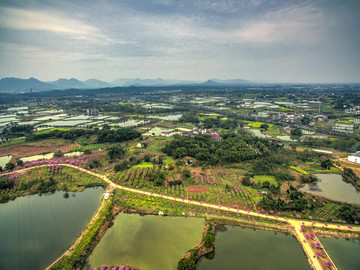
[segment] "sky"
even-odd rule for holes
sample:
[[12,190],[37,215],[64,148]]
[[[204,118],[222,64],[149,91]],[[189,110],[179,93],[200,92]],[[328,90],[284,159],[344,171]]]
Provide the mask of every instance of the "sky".
[[323,83],[343,83],[360,82],[360,0],[183,0],[18,0],[0,0],[0,77],[37,78],[44,81],[51,81],[61,78],[75,78],[82,80],[93,78],[110,82],[122,78],[159,78],[202,81],[214,78],[223,79],[233,79],[237,78],[258,82]]

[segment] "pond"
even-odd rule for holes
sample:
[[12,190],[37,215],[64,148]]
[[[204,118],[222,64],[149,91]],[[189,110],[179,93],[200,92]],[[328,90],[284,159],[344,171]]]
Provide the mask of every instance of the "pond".
[[323,196],[329,199],[339,201],[345,202],[353,204],[360,204],[360,192],[356,191],[355,187],[352,184],[342,181],[342,176],[338,174],[314,174],[319,180],[315,183],[311,184],[307,184],[299,190],[301,191]]
[[349,240],[345,239],[329,238],[319,237],[319,241],[320,241],[335,264],[339,270],[356,270],[360,269],[360,240]]
[[5,156],[1,156],[0,159],[0,165],[3,169],[7,163],[11,160],[12,156],[13,155],[9,155]]
[[158,270],[162,269],[166,270],[177,269],[177,263],[186,252],[201,242],[204,220],[199,218],[170,217],[156,216],[151,215],[143,216],[136,214],[128,214],[120,213],[116,218],[113,226],[109,228],[87,261],[93,267],[97,267],[103,264],[110,265],[130,265],[145,270]]
[[30,156],[22,158],[21,159],[24,163],[27,162],[39,160],[44,159],[50,159],[54,157],[54,153],[49,153],[45,154],[42,154]]
[[87,188],[83,192],[75,193],[70,193],[68,198],[64,198],[65,192],[60,192],[32,195],[18,198],[14,201],[10,201],[0,205],[0,269],[44,269],[60,256],[66,249],[70,247],[87,224],[97,209],[104,189],[100,188]]
[[203,257],[198,261],[198,270],[216,270],[220,269],[225,270],[240,269],[244,270],[251,269],[271,269],[278,270],[297,269],[301,270],[306,269],[310,269],[305,255],[302,250],[301,246],[293,236],[280,233],[276,233],[272,231],[256,230],[248,228],[225,226],[227,230],[223,232],[216,232],[215,251],[215,257],[210,260]]

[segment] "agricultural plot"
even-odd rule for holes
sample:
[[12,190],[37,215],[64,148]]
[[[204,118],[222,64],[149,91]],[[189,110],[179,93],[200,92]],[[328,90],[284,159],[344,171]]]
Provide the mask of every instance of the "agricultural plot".
[[274,176],[268,175],[256,175],[255,174],[254,179],[257,181],[261,183],[268,182],[271,184],[269,185],[273,185],[277,187],[278,185],[278,184]]
[[[132,168],[110,175],[110,179],[115,183],[121,185],[136,188],[141,188],[145,190],[153,189],[155,187],[161,191],[162,187],[156,187],[155,182],[149,181],[147,177],[149,173],[157,173],[161,172],[168,176],[166,177],[170,179],[172,174],[169,170],[162,166],[158,166],[147,163],[146,164],[133,166]],[[165,188],[168,184],[165,180]]]
[[313,214],[313,216],[321,220],[328,221],[337,217],[340,206],[339,206],[334,203],[327,203],[326,205],[322,207],[317,209]]
[[290,168],[302,174],[306,175],[309,173],[304,170],[298,167],[292,166],[290,166]]
[[[210,173],[202,174],[194,177],[195,187],[208,187],[208,192],[193,192],[188,194],[189,198],[207,203],[216,204],[223,206],[227,206],[231,207],[256,210],[256,205],[253,199],[258,196],[257,192],[246,188],[241,184],[242,174],[241,176],[242,171],[234,169],[225,169],[213,168]],[[194,190],[192,186],[189,191]]]
[[[244,188],[241,183],[241,177],[238,170],[214,168],[207,173],[203,173],[199,175],[195,175],[194,178],[180,182],[176,181],[176,172],[173,170],[169,170],[163,166],[141,167],[143,166],[134,166],[127,170],[111,175],[112,181],[118,184],[134,188],[141,189],[160,194],[174,197],[184,201],[187,200],[192,200],[219,205],[226,207],[233,207],[243,209],[256,210],[256,202],[261,198],[256,190]],[[150,182],[147,176],[151,173],[157,173],[162,171],[166,176],[166,180],[162,186],[156,186],[156,181]]]
[[72,146],[70,150],[73,151],[82,151],[86,150],[99,149],[103,147],[103,144],[89,144],[91,145],[81,146]]

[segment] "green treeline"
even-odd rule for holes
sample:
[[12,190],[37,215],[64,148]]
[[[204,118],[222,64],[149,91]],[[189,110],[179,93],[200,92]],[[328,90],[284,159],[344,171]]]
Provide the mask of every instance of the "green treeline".
[[97,142],[100,143],[104,143],[121,142],[131,140],[140,137],[140,133],[130,128],[118,128],[114,130],[108,129],[99,130],[98,127],[94,129],[82,129],[60,130],[54,130],[47,133],[36,134],[32,134],[26,137],[27,141],[42,140],[42,139],[55,138],[62,139],[75,140],[83,136],[88,137],[94,135],[98,135]]

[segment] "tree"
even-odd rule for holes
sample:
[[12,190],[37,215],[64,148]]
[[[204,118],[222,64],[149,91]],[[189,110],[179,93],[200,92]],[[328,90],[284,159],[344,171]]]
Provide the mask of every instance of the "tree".
[[330,168],[333,164],[331,160],[329,158],[327,159],[322,161],[321,163],[321,167],[326,169],[330,169]]
[[9,162],[5,165],[5,169],[9,171],[10,171],[14,170],[15,166],[15,164],[11,162]]
[[90,155],[92,153],[90,149],[85,149],[83,152],[84,155]]
[[64,155],[65,154],[60,151],[58,151],[54,153],[54,157],[63,157]]
[[302,136],[302,130],[299,128],[293,128],[295,129],[291,130],[291,135],[296,136]]
[[250,186],[251,184],[250,177],[249,176],[245,176],[244,178],[243,176],[242,183],[244,186]]
[[309,117],[304,117],[302,118],[301,119],[301,123],[304,125],[309,125],[310,121]]
[[213,232],[207,232],[207,233],[204,239],[206,249],[207,248],[209,248],[214,244],[215,240],[215,236]]
[[100,164],[99,160],[95,159],[90,161],[87,163],[87,166],[91,169],[98,168],[96,167],[101,167],[101,162]]
[[126,161],[121,162],[123,163],[117,164],[114,166],[114,171],[119,172],[117,171],[122,171],[128,168],[128,162]]
[[110,159],[113,159],[122,158],[125,152],[125,150],[120,146],[114,146],[110,148],[108,152],[108,157],[109,155]]
[[357,214],[356,210],[352,209],[349,205],[343,205],[339,210],[339,217],[340,217],[344,220],[349,223],[354,223],[359,218]]
[[191,173],[190,170],[186,169],[185,168],[182,172],[183,177],[186,178],[190,178],[191,177]]
[[19,166],[23,166],[24,162],[20,159],[16,161],[16,165]]
[[149,155],[145,155],[144,158],[144,162],[150,162],[150,158]]
[[177,269],[180,270],[196,270],[197,268],[197,267],[194,261],[188,258],[183,258],[178,262],[178,266]]

